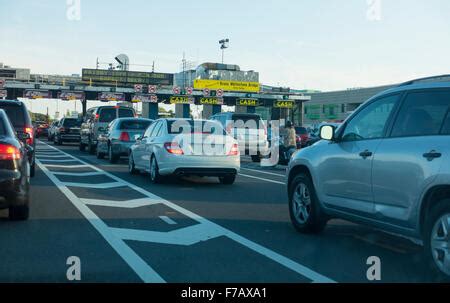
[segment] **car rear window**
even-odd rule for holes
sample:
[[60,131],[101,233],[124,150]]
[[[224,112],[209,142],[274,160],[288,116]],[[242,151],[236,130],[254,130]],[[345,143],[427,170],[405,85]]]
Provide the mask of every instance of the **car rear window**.
[[108,123],[116,119],[116,108],[104,108],[100,110],[99,117],[99,122],[106,123]]
[[234,124],[235,127],[238,128],[259,129],[258,128],[262,127],[262,121],[260,117],[261,116],[253,115],[234,114],[232,117]]
[[119,117],[122,118],[133,117],[135,116],[134,111],[134,110],[126,108],[120,108],[119,111]]
[[83,121],[76,119],[65,119],[63,125],[63,126],[68,127],[80,127],[82,123],[81,122]]
[[4,110],[6,113],[12,124],[15,128],[22,127],[26,126],[26,121],[23,107],[18,105],[10,105],[0,104],[0,108]]
[[308,134],[307,129],[303,127],[295,127],[296,133],[297,134],[301,135],[305,135]]
[[120,130],[145,130],[149,127],[152,122],[151,121],[137,120],[125,120],[127,121],[122,121],[119,127]]
[[211,121],[206,121],[184,120],[178,121],[168,121],[168,130],[169,134],[175,134],[188,133],[195,134],[193,133],[212,134],[216,134],[227,135],[221,124]]

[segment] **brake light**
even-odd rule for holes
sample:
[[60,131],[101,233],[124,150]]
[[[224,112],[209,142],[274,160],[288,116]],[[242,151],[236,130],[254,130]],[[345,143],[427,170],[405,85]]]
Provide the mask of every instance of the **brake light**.
[[96,123],[99,119],[100,117],[100,115],[99,114],[96,114],[94,119]]
[[27,144],[29,145],[33,145],[34,141],[34,131],[32,127],[26,127],[23,131],[29,135],[29,137],[26,141]]
[[21,158],[21,154],[19,150],[15,147],[10,145],[0,144],[0,160],[18,160]]
[[120,134],[119,141],[129,142],[130,141],[130,137],[128,133],[127,132],[123,132]]
[[230,156],[237,156],[239,155],[239,151],[238,144],[233,144],[233,145],[229,153],[227,154]]
[[167,142],[169,143],[165,143],[164,146],[167,151],[172,154],[179,155],[183,155],[184,153],[182,149],[180,147],[178,143],[174,142]]

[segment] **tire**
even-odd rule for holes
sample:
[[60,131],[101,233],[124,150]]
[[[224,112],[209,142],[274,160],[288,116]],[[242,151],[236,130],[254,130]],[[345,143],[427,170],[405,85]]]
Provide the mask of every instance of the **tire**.
[[439,224],[445,216],[447,217],[447,221],[450,221],[450,198],[439,202],[431,209],[430,213],[426,215],[424,225],[424,245],[425,255],[435,276],[436,279],[442,282],[450,282],[450,266],[446,266],[440,262],[443,255],[445,255],[445,251],[447,251],[447,255],[450,259],[450,234],[449,223],[447,223],[447,232],[446,237],[448,238],[442,240],[442,244],[446,244],[447,248],[436,249],[432,247],[432,243],[436,236],[445,235],[442,228]]
[[[289,209],[291,221],[296,230],[301,233],[310,234],[321,233],[327,224],[327,218],[321,212],[314,186],[309,176],[302,174],[298,174],[289,185]],[[302,212],[300,210],[299,205],[300,203],[304,207]],[[298,204],[294,201],[300,202]],[[304,195],[301,195],[302,191]]]
[[259,155],[253,155],[251,156],[252,162],[257,163],[261,162],[261,156]]
[[228,175],[223,177],[219,177],[219,179],[220,183],[226,185],[230,185],[234,184],[236,178],[236,174],[231,174],[233,175]]
[[99,149],[97,145],[96,151],[96,155],[97,159],[104,159],[105,155],[105,153],[103,153],[99,152]]
[[159,172],[159,168],[155,156],[152,156],[150,162],[150,181],[154,184],[156,184],[161,183],[163,178],[162,177]]
[[133,155],[132,153],[129,154],[128,169],[130,174],[132,175],[136,175],[140,172],[135,168],[135,165]]
[[119,160],[120,156],[117,156],[119,155],[113,153],[111,146],[109,144],[108,150],[109,162],[112,164],[116,164]]
[[95,147],[92,143],[90,139],[88,145],[88,150],[89,154],[94,155],[95,153]]
[[82,143],[80,143],[79,148],[80,151],[84,152],[86,149],[86,145]]
[[35,175],[35,162],[33,162],[33,163],[30,167],[30,176],[32,179]]
[[20,204],[17,206],[10,206],[9,209],[9,219],[13,221],[23,221],[28,219],[29,217],[29,208],[30,200],[29,189],[29,185],[27,185],[27,189],[25,195],[21,195],[19,194],[15,196],[9,197],[6,198],[11,201],[15,204],[15,203]]

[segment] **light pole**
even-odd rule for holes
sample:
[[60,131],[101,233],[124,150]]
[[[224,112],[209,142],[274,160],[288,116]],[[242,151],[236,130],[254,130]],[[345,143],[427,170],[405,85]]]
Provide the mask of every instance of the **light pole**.
[[223,39],[219,41],[220,47],[222,51],[222,64],[224,64],[224,53],[225,49],[229,48],[229,39],[227,38],[228,39]]

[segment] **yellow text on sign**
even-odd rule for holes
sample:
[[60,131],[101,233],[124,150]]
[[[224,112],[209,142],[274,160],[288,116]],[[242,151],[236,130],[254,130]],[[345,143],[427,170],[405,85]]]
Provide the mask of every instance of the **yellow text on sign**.
[[259,102],[258,99],[240,99],[238,100],[236,105],[241,106],[259,106]]
[[179,96],[177,97],[171,97],[170,99],[170,103],[173,104],[192,104],[194,103],[194,99],[190,97]]
[[230,91],[247,92],[258,93],[260,90],[260,84],[257,82],[230,81],[226,80],[216,80],[198,79],[194,81],[194,89],[201,90],[205,89]]
[[291,109],[294,108],[294,102],[292,101],[275,101],[274,103],[274,107],[277,108],[287,108]]
[[200,100],[200,104],[207,105],[222,105],[223,103],[223,99],[219,98],[215,98],[214,97],[210,98],[201,98]]

